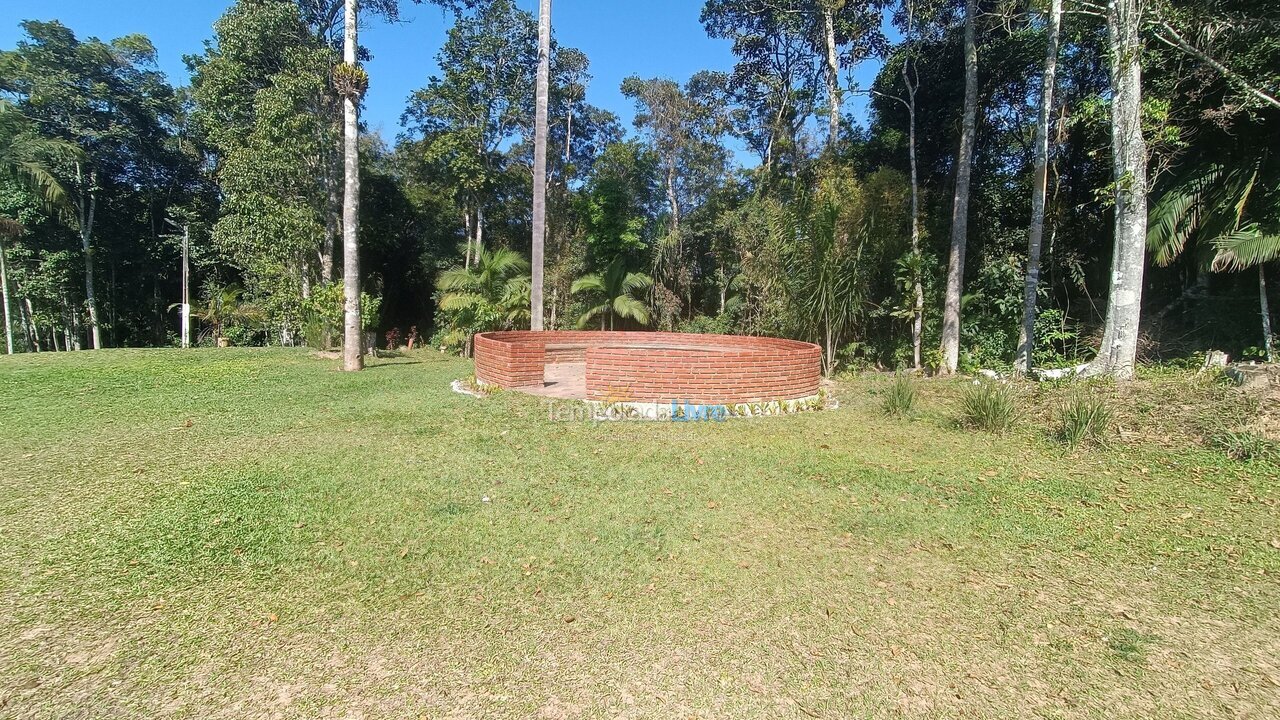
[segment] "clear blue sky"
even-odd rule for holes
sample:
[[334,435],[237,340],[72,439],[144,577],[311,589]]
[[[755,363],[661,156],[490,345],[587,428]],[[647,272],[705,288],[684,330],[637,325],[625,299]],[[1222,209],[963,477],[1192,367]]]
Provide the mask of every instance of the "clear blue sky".
[[[553,21],[558,42],[583,50],[590,60],[593,78],[588,95],[589,102],[617,113],[629,127],[635,109],[619,92],[620,81],[629,75],[661,76],[683,81],[700,69],[729,70],[734,65],[729,43],[708,38],[698,19],[703,0],[554,0]],[[158,48],[160,66],[175,86],[188,82],[181,56],[201,52],[204,41],[212,36],[212,24],[231,4],[231,0],[0,0],[0,47],[12,48],[22,34],[18,24],[22,19],[60,20],[82,38],[94,36],[107,40],[131,33],[146,34]],[[437,71],[434,59],[444,39],[446,19],[438,8],[403,2],[405,22],[394,26],[376,21],[363,30],[361,41],[375,56],[368,69],[372,81],[363,118],[371,128],[391,140],[399,130],[399,118],[408,96]],[[861,121],[866,103],[861,97],[849,99],[849,108]],[[866,63],[857,74],[864,86],[874,77],[874,63]],[[536,14],[538,0],[517,0],[519,6]]]

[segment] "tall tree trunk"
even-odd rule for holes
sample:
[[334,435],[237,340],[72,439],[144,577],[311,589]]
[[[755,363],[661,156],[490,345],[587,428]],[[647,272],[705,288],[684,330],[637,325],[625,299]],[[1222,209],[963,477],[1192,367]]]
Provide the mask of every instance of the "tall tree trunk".
[[1110,68],[1113,98],[1111,115],[1115,212],[1115,238],[1110,289],[1103,336],[1098,355],[1085,371],[1086,376],[1109,374],[1119,379],[1131,379],[1135,372],[1145,265],[1145,244],[1147,232],[1147,151],[1141,125],[1141,20],[1140,0],[1110,0],[1107,10]]
[[1035,340],[1035,330],[1046,202],[1051,113],[1056,82],[1056,69],[1059,50],[1062,10],[1062,0],[1051,0],[1047,21],[1047,47],[1042,79],[1042,91],[1035,140],[1035,151],[1027,264],[1024,287],[1024,309],[1019,345],[1014,367],[1018,372],[1027,373],[1032,369]]
[[469,270],[472,262],[473,225],[471,212],[469,208],[464,206],[463,211],[465,246],[465,254],[464,267]]
[[24,302],[26,310],[27,320],[30,329],[31,343],[36,353],[42,352],[39,334],[39,329],[36,323],[35,319],[33,306],[29,297],[24,297]]
[[535,149],[534,158],[532,239],[531,330],[539,331],[543,330],[544,257],[546,232],[546,200],[548,121],[549,63],[551,32],[551,0],[541,0],[538,25],[539,41],[539,61],[536,86]]
[[828,4],[824,6],[822,12],[824,24],[825,44],[825,79],[829,105],[829,126],[828,149],[834,148],[839,138],[843,97],[839,81],[839,63],[837,48],[834,15],[834,8]]
[[341,206],[340,195],[336,181],[331,178],[329,182],[330,186],[328,191],[329,207],[326,211],[326,228],[322,247],[319,254],[321,277],[321,283],[329,283],[335,281],[335,256],[337,241],[337,237],[341,223],[337,208]]
[[86,303],[89,315],[92,347],[96,350],[101,348],[101,340],[94,284],[94,253],[92,245],[92,239],[96,210],[96,191],[93,187],[96,180],[96,172],[90,171],[86,179],[81,165],[78,161],[75,165],[77,184],[80,188],[79,211],[79,227],[85,266]]
[[673,233],[678,233],[680,228],[681,212],[678,196],[676,190],[676,176],[677,170],[675,160],[673,159],[668,162],[667,167],[665,183],[665,189],[671,213],[671,229]]
[[[352,93],[344,96],[344,172],[345,176],[343,212],[344,326],[343,368],[346,371],[360,371],[363,367],[363,347],[358,247],[359,198],[358,95]],[[358,0],[345,0],[344,63],[354,69],[357,64],[357,46]]]
[[909,65],[914,71],[914,60],[908,59],[903,63],[902,74],[907,94],[907,103],[909,119],[908,145],[911,187],[911,249],[914,262],[912,271],[914,302],[912,321],[913,367],[918,370],[922,367],[922,351],[924,298],[920,264],[921,248],[918,166],[916,148],[916,92],[918,88],[918,80],[913,80],[909,71]]
[[1260,301],[1260,308],[1262,323],[1265,356],[1268,363],[1275,363],[1275,358],[1268,295],[1265,272],[1265,263],[1259,263],[1258,270]]
[[961,139],[957,157],[955,194],[953,203],[950,256],[944,305],[941,345],[942,355],[942,373],[947,374],[954,373],[958,368],[961,318],[961,302],[967,243],[967,228],[970,199],[970,186],[976,130],[977,106],[978,61],[975,36],[975,17],[977,13],[977,0],[966,0],[965,12],[964,50],[965,56],[965,87]]
[[6,354],[12,355],[14,351],[13,347],[12,326],[10,312],[10,306],[9,285],[7,275],[7,269],[3,245],[4,244],[0,244],[0,293],[3,297],[3,315],[5,327]]
[[475,237],[473,245],[473,261],[477,264],[479,263],[481,254],[483,250],[483,239],[485,222],[483,206],[475,211]]

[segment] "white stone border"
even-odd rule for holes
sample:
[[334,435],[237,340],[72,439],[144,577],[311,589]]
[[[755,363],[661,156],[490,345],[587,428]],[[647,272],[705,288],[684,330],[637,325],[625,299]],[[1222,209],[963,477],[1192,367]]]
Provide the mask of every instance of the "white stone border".
[[602,421],[702,422],[761,417],[770,417],[837,408],[839,403],[824,390],[814,395],[798,399],[764,401],[752,403],[685,403],[679,400],[666,402],[642,402],[620,401],[614,402],[590,400],[581,401],[590,409],[593,420]]

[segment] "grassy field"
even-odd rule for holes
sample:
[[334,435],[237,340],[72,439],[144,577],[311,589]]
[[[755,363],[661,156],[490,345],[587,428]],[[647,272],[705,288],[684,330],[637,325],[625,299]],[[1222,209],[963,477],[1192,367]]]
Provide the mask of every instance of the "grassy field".
[[[1261,462],[1241,464],[1179,435],[1175,409],[1213,390],[1187,375],[1164,376],[1125,394],[1120,439],[1105,447],[1066,451],[1047,438],[1041,423],[1002,438],[957,429],[952,419],[960,383],[926,382],[914,416],[889,419],[878,407],[882,378],[853,380],[837,385],[838,411],[705,424],[552,422],[542,401],[510,392],[480,399],[453,394],[448,383],[471,372],[468,362],[428,353],[378,361],[364,374],[346,375],[304,351],[234,350],[104,352],[0,358],[0,718],[431,718],[1280,717],[1280,468]],[[1022,398],[1037,421],[1055,401],[1051,391],[1025,391]]]

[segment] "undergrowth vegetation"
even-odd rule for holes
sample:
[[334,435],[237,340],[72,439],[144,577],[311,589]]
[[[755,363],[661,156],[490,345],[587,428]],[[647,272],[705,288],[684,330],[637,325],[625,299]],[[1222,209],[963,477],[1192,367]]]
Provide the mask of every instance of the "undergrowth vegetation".
[[1112,421],[1112,413],[1107,403],[1103,398],[1085,391],[1075,391],[1063,405],[1059,413],[1057,433],[1057,437],[1070,447],[1075,448],[1086,442],[1099,443],[1103,441]]
[[975,383],[967,387],[961,397],[960,424],[967,427],[991,433],[1002,434],[1010,430],[1018,418],[1017,398],[1016,391],[1012,385],[990,382],[975,381]]
[[900,416],[908,414],[912,411],[916,398],[916,390],[913,379],[900,373],[895,375],[893,380],[885,390],[882,399],[882,407],[886,414],[892,416]]

